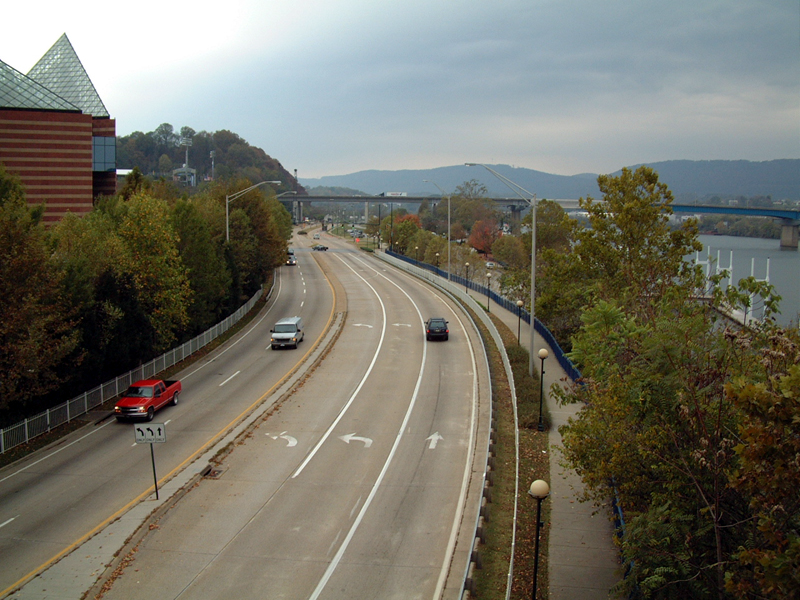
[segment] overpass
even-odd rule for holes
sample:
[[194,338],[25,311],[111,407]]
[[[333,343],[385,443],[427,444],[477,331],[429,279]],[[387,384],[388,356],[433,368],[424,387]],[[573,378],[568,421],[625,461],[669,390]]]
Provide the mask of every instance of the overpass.
[[[673,203],[671,207],[675,213],[706,214],[728,214],[757,217],[768,217],[780,220],[782,228],[780,243],[781,248],[798,249],[800,218],[800,210],[795,209],[767,207],[747,208],[730,206],[677,204]],[[349,204],[360,202],[365,203],[365,217],[368,221],[370,204],[419,204],[427,202],[434,206],[447,198],[440,196],[302,196],[292,199],[295,219],[302,220],[302,204],[311,202]],[[529,203],[519,198],[487,198],[498,206],[507,208],[512,214],[512,218],[518,218],[524,210],[529,209]],[[567,210],[579,208],[579,201],[575,199],[555,199],[557,203]]]
[[728,214],[753,217],[768,217],[780,220],[781,228],[780,248],[798,249],[798,231],[800,224],[800,210],[795,209],[768,207],[745,208],[743,207],[721,206],[677,204],[672,204],[672,208],[675,213],[708,214]]

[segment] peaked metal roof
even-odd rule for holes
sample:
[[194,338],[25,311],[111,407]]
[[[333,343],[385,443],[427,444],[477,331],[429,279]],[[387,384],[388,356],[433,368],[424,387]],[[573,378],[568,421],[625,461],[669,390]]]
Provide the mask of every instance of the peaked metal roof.
[[68,39],[65,33],[58,40],[30,70],[28,76],[84,112],[95,117],[109,117],[109,114],[77,55]]
[[57,110],[74,112],[81,111],[78,107],[65,100],[44,86],[30,78],[0,60],[0,108],[12,108],[42,110]]

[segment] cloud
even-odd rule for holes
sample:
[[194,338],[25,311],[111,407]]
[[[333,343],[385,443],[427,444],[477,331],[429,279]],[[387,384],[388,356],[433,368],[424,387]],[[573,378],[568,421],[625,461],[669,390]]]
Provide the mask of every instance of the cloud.
[[[153,129],[162,122],[203,130],[231,129],[307,177],[371,169],[427,168],[476,160],[517,165],[564,174],[614,171],[624,164],[681,158],[762,160],[800,156],[800,68],[797,25],[800,9],[795,0],[753,0],[647,2],[571,0],[428,1],[304,0],[230,0],[223,9],[209,2],[144,2],[138,9],[104,16],[116,25],[113,36],[103,38],[80,16],[90,4],[78,0],[39,21],[33,15],[42,9],[36,2],[11,6],[13,21],[38,25],[0,41],[0,58],[25,71],[66,30],[122,133]],[[19,57],[18,47],[25,47],[27,64],[17,65],[7,54]]]

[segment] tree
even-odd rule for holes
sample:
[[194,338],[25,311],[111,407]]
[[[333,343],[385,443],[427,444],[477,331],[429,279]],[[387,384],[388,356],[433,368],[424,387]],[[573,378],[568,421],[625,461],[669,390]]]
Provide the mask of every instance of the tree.
[[78,363],[81,359],[73,314],[61,297],[61,275],[51,258],[46,242],[46,232],[40,221],[41,209],[27,207],[24,191],[18,177],[8,174],[0,163],[0,315],[0,408],[7,409],[12,406],[19,414],[34,399],[56,388],[63,380],[63,374],[58,371],[67,361]]
[[493,245],[501,235],[494,221],[478,221],[473,225],[469,240],[469,244],[474,248],[480,252],[486,254],[490,253]]
[[[645,168],[613,178],[600,178],[606,197],[603,206],[587,201],[593,231],[576,230],[577,243],[569,255],[563,255],[564,283],[585,268],[593,292],[584,295],[580,329],[573,336],[570,357],[582,370],[582,382],[566,392],[554,390],[564,402],[582,401],[581,413],[561,429],[565,458],[586,484],[586,497],[603,503],[614,492],[625,512],[626,527],[621,549],[627,566],[627,578],[618,585],[619,592],[651,598],[791,597],[798,589],[798,518],[800,507],[796,492],[800,479],[797,388],[800,377],[792,370],[800,359],[796,335],[771,326],[770,316],[778,307],[768,284],[745,279],[737,288],[716,291],[710,299],[712,309],[695,298],[702,275],[683,264],[683,257],[694,245],[692,224],[672,232],[664,226],[670,195],[653,172]],[[752,291],[765,298],[766,315],[763,327],[749,330],[727,328],[718,318],[719,311],[745,306]]]
[[164,202],[142,194],[132,197],[127,203],[125,213],[119,228],[119,234],[127,250],[128,270],[132,275],[141,304],[145,309],[156,336],[155,351],[164,351],[176,339],[176,333],[189,322],[187,311],[191,294],[189,283],[177,249],[177,237],[169,221],[169,211]]
[[223,314],[232,281],[230,273],[226,266],[221,246],[214,243],[210,225],[203,217],[196,205],[188,200],[182,199],[177,202],[171,212],[171,223],[178,237],[177,249],[182,263],[186,268],[189,284],[192,291],[192,300],[187,312],[192,334],[200,333],[218,321]]

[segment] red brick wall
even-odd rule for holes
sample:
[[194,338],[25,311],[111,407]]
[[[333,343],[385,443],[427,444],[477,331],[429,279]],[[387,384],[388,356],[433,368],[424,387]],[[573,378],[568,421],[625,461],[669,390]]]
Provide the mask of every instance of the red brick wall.
[[[5,109],[0,109],[0,159],[8,171],[19,175],[26,189],[28,203],[34,205],[46,202],[45,221],[57,221],[68,212],[85,213],[91,211],[93,204],[92,148],[93,120],[91,116],[78,113]],[[114,136],[114,120],[103,119],[102,126]]]

